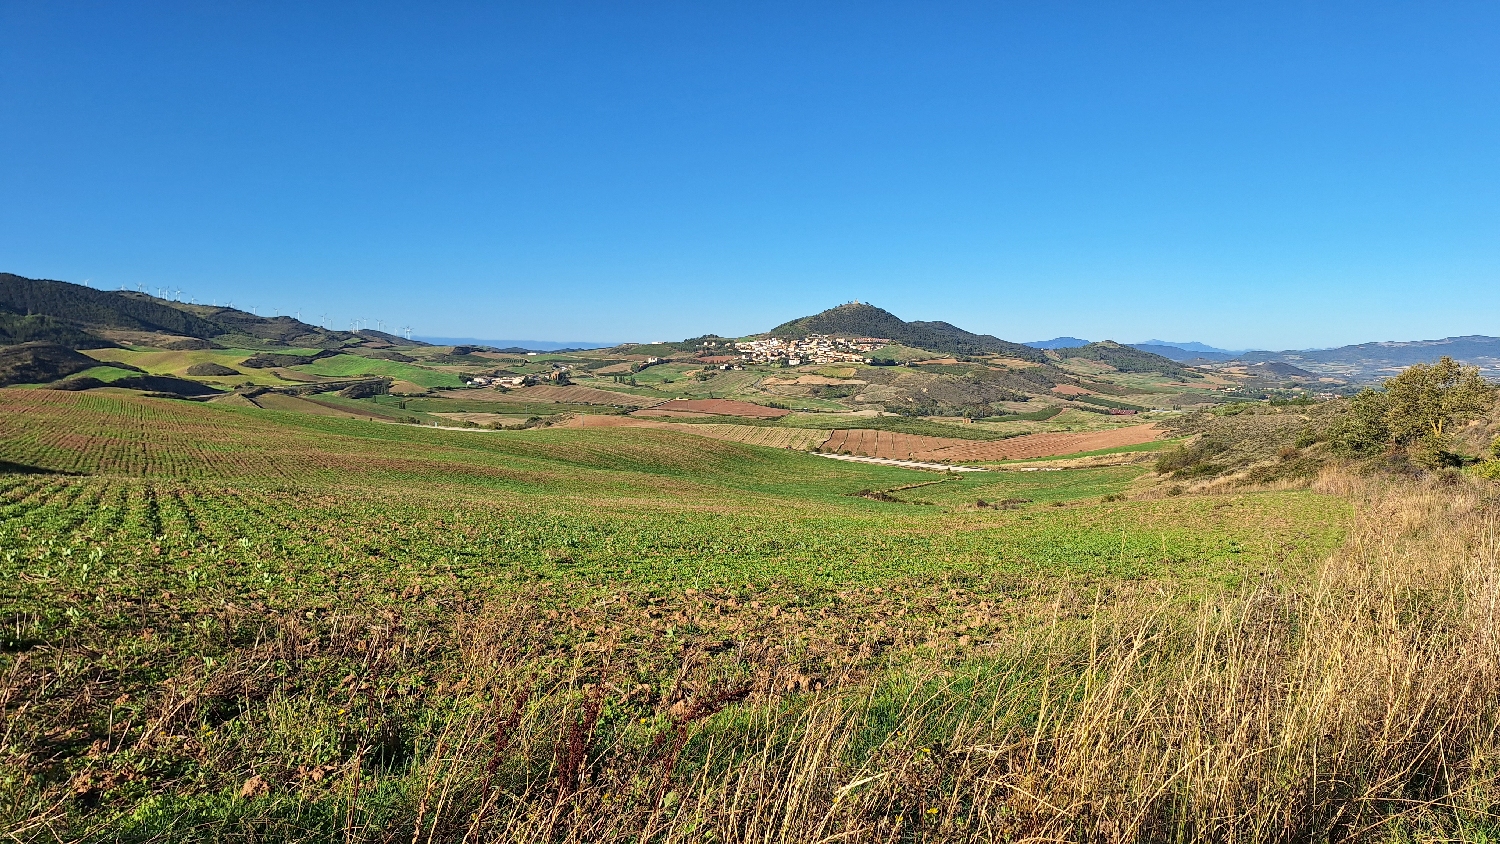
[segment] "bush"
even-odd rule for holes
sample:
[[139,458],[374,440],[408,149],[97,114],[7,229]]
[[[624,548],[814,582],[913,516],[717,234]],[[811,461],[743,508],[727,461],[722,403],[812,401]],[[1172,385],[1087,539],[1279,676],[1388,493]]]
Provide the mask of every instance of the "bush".
[[1192,443],[1178,447],[1162,454],[1155,463],[1155,471],[1159,474],[1169,474],[1177,478],[1210,477],[1221,473],[1224,469],[1209,462],[1210,458],[1225,451],[1225,447],[1211,439],[1203,438]]
[[1362,391],[1349,401],[1347,410],[1329,428],[1328,435],[1333,451],[1342,456],[1366,456],[1384,451],[1391,439],[1391,433],[1387,420],[1389,409],[1389,399],[1385,393],[1367,389]]

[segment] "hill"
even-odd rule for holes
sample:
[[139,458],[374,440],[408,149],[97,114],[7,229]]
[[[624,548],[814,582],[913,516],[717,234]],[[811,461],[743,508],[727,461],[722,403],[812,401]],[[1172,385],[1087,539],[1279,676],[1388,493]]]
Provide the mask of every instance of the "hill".
[[[355,333],[331,331],[284,316],[268,318],[231,308],[173,302],[133,291],[106,291],[62,281],[34,279],[0,272],[0,344],[43,339],[73,348],[103,348],[115,345],[103,335],[113,331],[154,334],[178,338],[191,338],[207,342],[233,337],[237,345],[275,345],[328,348],[361,343],[368,339]],[[375,331],[369,339],[398,339]]]
[[1157,355],[1179,363],[1190,361],[1209,361],[1222,362],[1236,359],[1236,354],[1220,351],[1192,350],[1186,349],[1180,346],[1151,343],[1127,344],[1132,348],[1145,352]]
[[1092,360],[1107,364],[1122,372],[1153,372],[1180,378],[1202,378],[1201,374],[1186,368],[1163,356],[1110,341],[1102,341],[1077,348],[1058,349],[1054,352],[1064,358],[1076,358]]
[[945,322],[905,321],[879,307],[857,302],[838,306],[813,315],[786,322],[767,333],[771,336],[789,339],[821,334],[844,337],[880,337],[923,350],[953,354],[1001,354],[1024,360],[1042,362],[1046,358],[1039,350],[1023,344],[1006,341],[991,335],[974,334]]
[[31,342],[48,342],[73,349],[92,349],[113,347],[117,344],[52,317],[41,315],[24,315],[5,310],[0,305],[0,346]]
[[60,345],[46,342],[31,342],[0,348],[0,387],[14,384],[45,383],[99,366],[99,361]]
[[1080,347],[1087,345],[1090,341],[1074,337],[1064,336],[1049,340],[1025,342],[1024,345],[1039,349],[1054,349]]

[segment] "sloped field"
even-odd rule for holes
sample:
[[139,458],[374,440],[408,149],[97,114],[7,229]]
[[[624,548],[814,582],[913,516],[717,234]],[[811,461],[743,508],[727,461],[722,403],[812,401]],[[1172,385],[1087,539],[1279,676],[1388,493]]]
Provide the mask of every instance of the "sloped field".
[[679,414],[718,416],[737,416],[751,418],[778,418],[791,414],[790,410],[768,407],[748,402],[722,399],[675,399],[636,411],[636,415],[666,415]]
[[1142,425],[1095,432],[1030,434],[1003,440],[985,442],[863,429],[834,430],[823,445],[823,450],[865,456],[909,460],[949,462],[990,462],[1061,455],[1144,443],[1157,439],[1161,432],[1153,425]]
[[829,430],[726,424],[687,424],[666,422],[634,417],[581,415],[569,421],[565,427],[608,428],[652,428],[741,443],[801,451],[817,448],[828,438]]

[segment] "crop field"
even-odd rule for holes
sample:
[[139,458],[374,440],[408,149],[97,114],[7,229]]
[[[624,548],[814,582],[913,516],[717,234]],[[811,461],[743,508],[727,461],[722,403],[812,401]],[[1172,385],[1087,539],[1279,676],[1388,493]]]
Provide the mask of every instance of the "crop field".
[[368,358],[356,355],[341,354],[296,366],[293,371],[328,377],[375,376],[387,376],[429,388],[461,386],[464,380],[462,376],[402,362]]
[[[202,377],[205,382],[216,384],[251,384],[265,386],[277,386],[289,383],[271,370],[250,368],[240,369],[240,363],[254,352],[243,349],[220,349],[183,351],[108,349],[88,350],[89,355],[103,361],[115,361],[138,367],[152,374],[185,376],[188,368],[199,363],[213,363],[236,369],[240,375],[217,377]],[[278,354],[296,353],[303,350],[290,349],[286,350],[277,349]]]
[[788,415],[791,411],[746,402],[718,399],[674,399],[662,404],[652,406],[636,412],[635,415],[650,415],[678,413],[705,415],[731,416],[774,419]]
[[684,424],[636,417],[580,416],[564,424],[568,427],[625,429],[632,428],[649,428],[767,447],[804,451],[817,448],[828,439],[830,431],[806,428],[787,428],[726,423],[706,423]]
[[[819,436],[824,432],[783,426],[662,423],[605,415],[634,427],[456,431],[106,393],[0,390],[0,403],[0,671],[0,833],[17,840],[244,841],[767,841],[791,829],[796,840],[979,841],[1040,835],[1058,841],[1197,798],[1170,772],[1192,763],[1159,733],[1179,701],[1153,672],[1196,653],[1191,635],[1248,626],[1273,654],[1298,646],[1267,633],[1266,618],[1333,611],[1267,592],[1327,576],[1322,567],[1341,547],[1394,549],[1427,535],[1417,510],[1374,533],[1359,513],[1418,506],[1329,488],[1120,499],[1141,479],[1140,466],[955,476],[833,461],[713,436]],[[1257,773],[1257,799],[1290,806],[1289,816],[1323,818],[1296,766]],[[1269,699],[1203,674],[1199,693],[1252,708]],[[1370,742],[1331,731],[1322,753],[1350,753]],[[1206,749],[1201,773],[1240,770]],[[1277,689],[1315,689],[1309,678],[1276,677]],[[1066,780],[1057,765],[1098,773]],[[1221,718],[1201,716],[1197,729],[1219,730]],[[1087,755],[1116,736],[1115,755]],[[1407,640],[1378,638],[1382,654]]]
[[991,442],[963,440],[866,429],[834,430],[822,448],[827,451],[875,457],[924,461],[970,462],[992,462],[1059,455],[1144,443],[1156,439],[1160,432],[1150,424],[1089,433],[1045,433],[1029,434]]

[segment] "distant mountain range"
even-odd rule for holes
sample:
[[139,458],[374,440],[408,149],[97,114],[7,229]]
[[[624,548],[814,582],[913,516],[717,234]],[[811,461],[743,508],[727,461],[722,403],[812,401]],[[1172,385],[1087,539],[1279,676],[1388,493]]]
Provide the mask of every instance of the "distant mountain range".
[[1148,345],[1169,347],[1192,352],[1235,355],[1240,352],[1210,346],[1197,341],[1183,342],[1157,340],[1153,339],[1127,344],[1138,347]]
[[615,347],[621,342],[516,340],[500,340],[465,337],[451,337],[421,336],[416,339],[435,345],[443,346],[454,345],[467,345],[487,347],[510,353],[570,351],[588,350]]
[[1251,351],[1240,354],[1236,360],[1248,363],[1275,362],[1286,363],[1322,375],[1365,381],[1388,377],[1413,364],[1430,363],[1445,355],[1478,368],[1490,379],[1500,378],[1500,337],[1471,335],[1433,340],[1398,342],[1374,342],[1321,350]]
[[1080,347],[1088,345],[1090,341],[1074,337],[1059,337],[1050,340],[1030,341],[1023,344],[1033,348],[1049,350]]
[[[1133,348],[1162,356],[1174,361],[1183,362],[1194,360],[1225,361],[1233,359],[1238,353],[1214,347],[1198,342],[1179,342],[1156,340],[1149,340],[1138,343],[1122,344]],[[1090,341],[1075,337],[1065,336],[1047,340],[1026,342],[1025,345],[1044,350],[1054,350],[1080,347],[1089,345]]]

